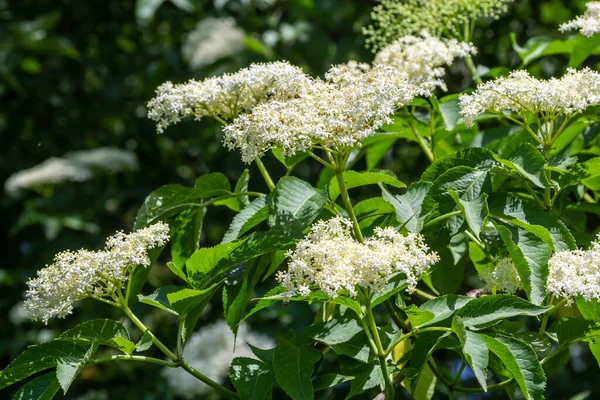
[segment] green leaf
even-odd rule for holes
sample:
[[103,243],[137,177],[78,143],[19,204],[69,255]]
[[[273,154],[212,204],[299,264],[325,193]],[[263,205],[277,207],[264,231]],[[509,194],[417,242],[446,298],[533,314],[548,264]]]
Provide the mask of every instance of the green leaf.
[[234,249],[242,244],[246,239],[240,241],[224,243],[208,248],[201,248],[194,252],[190,258],[186,262],[186,271],[189,281],[198,284],[204,281],[220,262],[224,262]]
[[361,325],[356,320],[345,318],[343,319],[335,319],[320,323],[314,324],[304,332],[305,334],[317,341],[325,344],[331,348],[336,354],[341,354],[349,356],[366,363],[371,361],[372,357],[368,343],[368,339]]
[[220,286],[220,282],[212,285],[211,287],[201,290],[186,288],[175,291],[166,291],[166,297],[172,310],[173,310],[180,316],[184,316],[193,310],[200,308],[204,308],[210,300],[219,287]]
[[428,358],[432,355],[434,351],[441,342],[445,338],[451,334],[450,332],[425,332],[420,334],[412,350],[411,357],[408,366],[416,371],[416,379],[413,380],[411,386],[414,389],[418,382],[418,377],[427,363]]
[[276,148],[271,150],[276,159],[287,168],[290,169],[309,157],[310,157],[308,153],[302,152],[301,151],[297,152],[292,156],[288,157],[283,157],[283,149]]
[[[362,172],[358,172],[351,170],[343,172],[344,183],[347,189],[350,189],[367,185],[380,184],[385,184],[399,188],[403,188],[407,186],[399,180],[393,172],[386,170],[377,170]],[[337,178],[334,177],[329,184],[329,196],[332,201],[335,201],[340,194],[340,190]]]
[[128,354],[132,353],[135,346],[130,340],[129,333],[124,325],[118,321],[107,319],[94,319],[96,320],[87,321],[62,333],[58,338],[71,338],[75,339],[95,342],[100,345],[110,346],[121,350]]
[[0,390],[30,376],[36,373],[56,366],[59,359],[68,357],[81,358],[85,356],[89,349],[89,345],[86,343],[78,342],[74,340],[57,339],[52,341],[29,347],[10,363],[4,370],[0,371]]
[[207,198],[230,194],[231,192],[231,184],[225,175],[216,171],[215,173],[211,173],[200,176],[195,182],[194,186],[196,190],[194,191],[199,198]]
[[138,295],[138,298],[141,303],[147,304],[158,308],[178,316],[179,315],[171,306],[167,296],[170,292],[171,293],[179,291],[183,288],[179,286],[170,285],[168,286],[162,287],[155,290],[156,291],[149,295]]
[[321,356],[320,352],[312,348],[308,347],[300,348],[283,337],[280,337],[276,340],[277,346],[274,353],[273,362],[276,380],[280,387],[294,400],[313,399],[314,392],[311,379],[315,364],[320,360]]
[[480,334],[490,351],[500,358],[500,359],[512,374],[527,400],[542,400],[544,397],[544,392],[546,384],[546,377],[535,352],[530,346],[519,340],[513,338],[497,335],[493,336]]
[[354,377],[339,374],[331,373],[327,373],[317,376],[313,381],[314,390],[317,391],[326,389],[331,388],[347,381],[354,379]]
[[589,37],[578,34],[574,40],[573,49],[570,55],[569,62],[569,68],[576,68],[580,66],[589,56],[595,53],[600,46],[600,38],[596,35]]
[[474,373],[477,380],[484,391],[487,391],[487,370],[489,359],[489,352],[485,341],[478,333],[472,332],[467,330],[461,317],[456,316],[452,322],[452,329],[456,334],[460,341],[465,358]]
[[383,137],[376,142],[369,145],[366,145],[363,147],[365,155],[366,166],[366,170],[370,171],[376,168],[384,157],[392,147],[399,138],[395,135],[391,135],[379,134],[381,135],[374,135]]
[[265,363],[255,359],[243,357],[235,357],[229,369],[229,375],[242,400],[261,400],[270,398],[270,394],[275,377],[273,371],[269,369]]
[[87,364],[97,348],[96,344],[92,342],[87,352],[83,355],[77,355],[61,357],[57,360],[56,371],[56,377],[64,393],[66,394],[69,388],[75,379]]
[[382,215],[393,213],[395,211],[392,205],[385,200],[381,197],[373,197],[368,199],[358,202],[353,208],[355,214],[358,220],[361,221],[367,218]]
[[445,172],[454,167],[465,166],[482,171],[486,171],[501,166],[497,160],[497,156],[491,151],[485,148],[467,148],[454,153],[449,154],[434,161],[426,170],[422,175],[420,181],[423,182],[434,182]]
[[504,159],[498,158],[498,161],[517,172],[522,176],[541,188],[547,188],[551,187],[551,183],[549,181],[545,172],[546,160],[542,154],[530,143],[522,143],[517,147]]
[[268,215],[268,209],[266,201],[266,197],[259,197],[242,209],[233,219],[228,229],[223,238],[222,243],[228,243],[237,239],[245,233],[267,219]]
[[60,388],[60,385],[56,377],[56,372],[51,372],[35,378],[29,381],[16,392],[12,398],[12,400],[52,400]]
[[393,206],[396,212],[396,219],[410,232],[420,232],[423,226],[423,219],[421,216],[421,206],[432,184],[427,182],[417,182],[419,183],[412,184],[403,195],[392,195],[386,188],[382,188],[383,199]]
[[600,321],[600,303],[595,299],[587,300],[579,295],[576,300],[577,307],[585,319],[595,321]]
[[470,301],[455,314],[462,318],[464,325],[472,329],[482,329],[487,327],[495,321],[516,316],[535,316],[540,315],[551,309],[551,307],[542,307],[532,304],[525,300],[513,295],[491,295],[477,298]]
[[560,348],[566,348],[571,344],[582,340],[588,337],[600,336],[600,323],[586,319],[576,318],[561,318],[556,325],[556,333]]
[[174,263],[179,266],[183,266],[185,262],[199,247],[200,238],[204,217],[206,212],[206,208],[196,208],[183,211],[177,219],[178,223],[177,227],[171,231],[173,232],[170,239],[171,249],[171,256]]
[[374,360],[374,361],[357,369],[353,379],[350,384],[350,391],[346,398],[347,399],[365,392],[366,391],[380,385],[384,382],[384,377],[378,360]]
[[435,391],[435,387],[437,382],[437,378],[427,363],[419,375],[417,382],[414,386],[412,390],[412,398],[415,400],[429,400],[434,397]]
[[439,105],[439,109],[443,119],[446,130],[451,131],[455,128],[461,118],[459,105],[458,98],[453,95],[442,98]]
[[523,286],[528,297],[532,303],[537,305],[542,304],[546,296],[546,282],[548,274],[548,261],[551,254],[551,250],[544,240],[534,233],[525,230],[520,228],[507,225],[496,221],[494,225],[498,231],[518,272]]
[[558,218],[533,204],[523,200],[516,196],[509,193],[498,193],[490,197],[490,210],[493,215],[502,217],[506,219],[516,220],[531,225],[535,225],[543,227],[548,230],[555,251],[571,250],[577,248],[576,243],[569,229]]
[[197,190],[185,187],[175,184],[171,184],[162,187],[152,192],[145,200],[139,210],[134,223],[134,229],[139,229],[153,224],[159,221],[165,221],[172,216],[190,208],[203,207],[199,200],[198,194]]
[[422,313],[429,313],[434,315],[434,317],[418,324],[419,328],[434,325],[450,317],[458,310],[462,308],[474,298],[471,297],[452,294],[447,294],[428,301],[422,304],[419,308]]
[[460,198],[457,192],[453,190],[449,190],[448,192],[455,201],[457,205],[463,214],[469,226],[477,238],[479,238],[482,229],[489,214],[487,199],[488,195],[484,193],[476,199],[470,201]]
[[281,231],[293,236],[301,236],[302,231],[317,217],[327,202],[327,194],[325,190],[318,192],[308,183],[300,179],[293,177],[283,177],[269,196],[267,201],[269,208],[268,222],[270,227]]
[[153,344],[152,336],[151,335],[149,330],[145,330],[142,336],[139,341],[135,344],[135,348],[137,352],[143,352],[151,348]]
[[382,303],[394,295],[403,290],[407,288],[409,284],[404,273],[394,273],[388,276],[388,280],[384,288],[374,294],[370,302],[371,308],[373,308]]

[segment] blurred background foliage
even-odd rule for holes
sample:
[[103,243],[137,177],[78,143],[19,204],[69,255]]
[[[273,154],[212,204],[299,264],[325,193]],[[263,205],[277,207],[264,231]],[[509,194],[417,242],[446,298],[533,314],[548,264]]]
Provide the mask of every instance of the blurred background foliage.
[[[102,247],[105,237],[118,229],[130,231],[138,207],[152,190],[171,182],[190,186],[199,175],[213,171],[223,172],[234,182],[245,169],[237,154],[223,149],[218,126],[211,121],[187,121],[170,128],[164,135],[157,135],[153,123],[146,118],[145,104],[153,95],[155,88],[166,81],[181,82],[233,71],[254,62],[286,59],[318,77],[333,64],[354,60],[370,62],[373,56],[365,47],[360,28],[368,23],[373,1],[361,0],[0,0],[0,182],[4,182],[14,173],[73,151],[109,147],[128,150],[137,157],[139,169],[115,173],[101,173],[84,182],[49,186],[15,194],[1,188],[1,232],[4,249],[0,266],[0,316],[0,368],[29,344],[48,340],[66,327],[91,318],[114,315],[112,310],[85,303],[67,320],[52,321],[47,327],[27,321],[20,310],[26,280],[61,250]],[[499,21],[482,21],[475,31],[474,41],[479,50],[475,64],[513,69],[522,63],[509,33],[522,47],[531,36],[564,39],[556,27],[584,10],[585,1],[557,0],[518,0]],[[158,368],[118,363],[86,370],[67,398],[108,399],[119,398],[172,399]],[[208,18],[231,17],[246,34],[241,51],[193,70],[186,64],[181,51],[185,38],[198,22]],[[577,387],[592,397],[600,395],[597,365],[588,353],[573,351],[570,365],[549,382],[547,399],[563,399]],[[416,144],[401,140],[384,156],[383,165],[408,183],[417,179],[428,163]],[[309,325],[315,312],[307,306],[292,306],[269,309],[259,315],[252,328],[272,336],[269,321],[278,320],[279,330]],[[234,213],[222,206],[207,213],[201,240],[203,246],[218,244]],[[558,54],[534,61],[527,67],[538,76],[561,75],[568,65],[568,56]],[[453,66],[447,82],[452,94],[472,85],[462,62]],[[146,292],[175,280],[166,268],[158,266],[152,270]],[[176,327],[162,316],[149,314],[145,316],[158,333],[171,338]],[[296,171],[301,177],[317,183],[319,168],[307,160]],[[286,172],[271,154],[264,161],[276,177]],[[217,303],[203,319],[207,323],[223,315]],[[250,186],[264,191],[263,182],[258,178],[250,180]],[[586,64],[595,68],[593,56]],[[252,178],[259,174],[250,168]]]

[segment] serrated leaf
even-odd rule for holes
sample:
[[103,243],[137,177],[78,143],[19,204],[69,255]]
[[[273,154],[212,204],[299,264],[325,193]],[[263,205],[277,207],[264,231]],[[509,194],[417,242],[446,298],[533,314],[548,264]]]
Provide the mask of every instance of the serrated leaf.
[[479,238],[486,221],[489,214],[489,210],[487,200],[488,195],[485,193],[481,194],[478,198],[471,200],[467,200],[460,198],[457,192],[453,190],[448,190],[449,194],[455,201],[457,205],[463,214],[467,223],[477,238]]
[[225,175],[216,171],[215,173],[211,173],[200,176],[195,182],[195,192],[198,198],[206,198],[215,197],[232,193],[231,192],[231,184]]
[[556,325],[555,329],[560,348],[565,348],[575,342],[580,341],[587,337],[600,336],[600,323],[594,321],[578,318],[561,318]]
[[428,326],[434,325],[452,316],[458,310],[474,299],[471,297],[452,294],[447,294],[428,301],[422,304],[419,308],[423,313],[430,313],[434,315],[434,317],[425,321],[418,325],[421,328]]
[[418,377],[427,363],[427,360],[433,353],[442,340],[450,335],[450,332],[425,332],[420,334],[412,350],[411,357],[408,366],[414,370],[416,379],[413,380],[411,386],[414,389],[418,382]]
[[277,382],[282,389],[294,400],[313,399],[314,395],[314,391],[311,379],[315,364],[322,358],[319,351],[309,347],[300,348],[281,336],[276,340],[277,344],[273,358],[273,365]]
[[266,202],[266,197],[259,197],[242,209],[233,219],[228,229],[223,238],[222,243],[229,243],[236,239],[254,227],[267,219],[268,215],[268,208]]
[[507,225],[500,222],[493,222],[506,246],[509,254],[516,268],[526,293],[531,302],[537,305],[542,304],[546,296],[546,282],[548,274],[548,263],[551,253],[550,249],[544,240],[537,235],[533,233],[517,227]]
[[395,211],[393,206],[381,197],[374,197],[358,202],[353,208],[356,216],[359,221],[361,221],[366,218],[381,215],[392,213]]
[[433,398],[435,391],[435,387],[437,382],[437,378],[429,366],[426,364],[420,374],[418,380],[416,384],[412,390],[412,398],[415,400],[429,400]]
[[386,284],[383,289],[375,293],[372,298],[370,303],[371,309],[382,303],[394,295],[403,290],[407,288],[409,284],[406,277],[403,273],[394,273],[389,276]]
[[281,231],[293,236],[300,236],[302,232],[319,214],[327,202],[327,194],[325,190],[319,191],[315,190],[310,184],[300,179],[293,177],[284,177],[278,182],[276,187],[267,199],[269,210],[268,222],[270,227]]
[[384,382],[384,377],[378,360],[375,361],[363,366],[356,370],[354,378],[351,382],[350,387],[350,391],[346,397],[347,399],[365,392],[370,389],[380,385]]
[[130,340],[129,333],[124,325],[118,321],[107,319],[94,319],[96,320],[87,321],[62,333],[58,338],[71,338],[75,339],[95,342],[100,345],[104,345],[117,348],[129,354],[133,351],[134,345]]
[[202,229],[204,217],[206,213],[206,207],[187,209],[178,216],[176,228],[172,229],[172,233],[170,238],[171,252],[171,256],[174,263],[179,266],[183,266],[185,262],[199,247],[200,237]]
[[517,147],[504,159],[498,158],[498,161],[507,166],[518,173],[523,177],[527,179],[540,188],[549,188],[551,185],[545,172],[546,160],[542,154],[530,143],[522,143]]
[[142,335],[142,336],[139,341],[135,344],[136,351],[139,352],[143,352],[151,348],[153,344],[152,336],[151,335],[149,330],[145,330]]
[[235,357],[229,369],[229,375],[242,400],[261,400],[269,398],[269,397],[275,377],[273,371],[270,370],[267,365],[260,361],[255,359],[243,357]]
[[420,181],[423,182],[433,182],[452,167],[465,166],[482,171],[489,170],[495,167],[500,167],[500,163],[496,159],[497,156],[491,151],[485,148],[467,148],[454,153],[449,154],[436,160],[430,165],[422,175]]
[[162,287],[155,290],[152,294],[146,295],[138,294],[138,298],[141,303],[147,304],[161,309],[175,315],[179,315],[178,312],[173,309],[167,297],[168,294],[182,290],[182,287],[178,286],[170,285],[168,286]]
[[454,96],[447,98],[446,100],[442,99],[439,105],[439,109],[443,119],[446,130],[452,131],[458,123],[461,118],[459,104],[458,99]]
[[[343,172],[344,183],[347,189],[350,189],[367,185],[384,184],[400,188],[406,187],[405,184],[398,180],[397,176],[392,172],[387,170],[377,170],[362,172],[358,172],[351,170]],[[340,194],[339,183],[335,177],[329,182],[329,198],[334,202]]]
[[11,385],[36,373],[56,366],[59,359],[66,357],[83,358],[89,349],[89,343],[82,342],[78,342],[73,339],[69,340],[63,339],[57,339],[52,341],[29,347],[10,363],[4,370],[0,371],[0,389],[4,388]]
[[166,297],[172,310],[174,310],[179,316],[183,316],[195,309],[199,307],[204,308],[204,307],[220,286],[220,282],[219,282],[206,289],[200,290],[185,288],[175,291],[170,290],[166,292]]
[[56,373],[54,371],[35,378],[29,381],[16,392],[12,398],[12,400],[52,400],[60,388],[60,385],[56,377]]
[[362,326],[355,319],[335,319],[324,322],[314,324],[304,333],[313,339],[327,345],[337,354],[343,354],[354,358],[366,363],[370,361],[372,357],[368,343],[368,339],[363,330]]
[[66,394],[69,388],[75,379],[86,365],[98,347],[95,343],[92,343],[85,354],[81,356],[70,356],[62,357],[57,360],[56,371],[56,377],[64,393]]
[[595,321],[600,321],[600,304],[598,300],[594,299],[587,300],[581,296],[578,296],[576,300],[577,307],[585,319]]
[[396,214],[396,219],[410,232],[420,232],[423,226],[423,220],[421,217],[421,206],[432,184],[427,182],[418,182],[418,183],[411,185],[403,195],[393,195],[386,189],[382,187],[382,194],[385,201],[386,201],[394,207]]
[[525,300],[513,295],[491,295],[477,298],[470,301],[457,311],[456,315],[460,316],[465,326],[474,329],[482,329],[488,326],[497,320],[509,318],[516,316],[535,316],[540,315],[551,309],[551,307],[543,307],[532,304]]
[[147,196],[136,217],[134,225],[134,229],[139,229],[153,224],[159,221],[164,221],[176,214],[188,209],[196,207],[202,207],[196,189],[188,188],[175,184],[169,184],[154,191]]
[[513,338],[501,336],[480,335],[483,339],[491,352],[498,356],[512,374],[524,395],[527,400],[543,400],[546,383],[545,374],[538,360],[535,352],[530,346],[523,342]]
[[283,157],[283,150],[278,148],[274,148],[276,149],[272,149],[272,153],[279,162],[288,169],[292,168],[296,165],[309,157],[309,154],[300,151],[296,152],[293,156],[287,157]]
[[489,352],[485,341],[478,333],[472,332],[467,330],[461,317],[455,316],[452,322],[452,329],[456,334],[460,341],[465,359],[474,373],[477,380],[484,391],[487,391],[487,370],[489,359]]
[[326,389],[331,388],[340,384],[348,381],[354,379],[354,377],[339,374],[331,373],[326,373],[319,376],[315,378],[313,382],[314,390],[317,391]]

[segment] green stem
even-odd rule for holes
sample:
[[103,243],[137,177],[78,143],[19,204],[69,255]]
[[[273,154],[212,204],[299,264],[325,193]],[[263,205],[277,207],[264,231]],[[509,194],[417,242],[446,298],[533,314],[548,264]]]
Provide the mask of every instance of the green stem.
[[120,360],[125,361],[138,361],[152,363],[169,367],[174,368],[178,367],[180,363],[163,360],[156,358],[137,355],[131,355],[121,354],[119,355],[113,355],[105,357],[97,358],[92,360],[86,365],[92,365],[99,364],[104,362]]
[[435,160],[435,156],[431,149],[427,144],[424,139],[417,130],[413,123],[411,122],[409,118],[407,121],[416,140],[425,154],[431,163]]
[[472,59],[471,55],[467,55],[465,58],[465,63],[470,72],[473,79],[477,85],[481,85],[483,82],[481,78],[479,77],[475,77],[476,73],[476,68]]
[[466,236],[483,250],[487,255],[487,250],[484,244],[472,233],[468,230],[465,230],[464,232],[465,236]]
[[228,389],[213,381],[198,371],[188,364],[185,360],[181,359],[180,362],[180,366],[186,371],[196,378],[217,391],[226,398],[235,399],[240,399],[240,396],[236,393]]
[[455,216],[461,215],[462,212],[459,210],[444,214],[435,218],[424,224],[423,229],[427,228],[432,226],[439,222]]
[[[464,393],[482,393],[486,392],[483,388],[468,388],[456,385],[454,385],[447,379],[443,376],[432,359],[428,359],[428,364],[436,377],[447,387],[449,391],[454,391]],[[494,391],[501,389],[515,381],[513,377],[509,379],[504,381],[497,384],[490,385],[487,387],[487,392]]]
[[275,189],[275,185],[266,168],[259,157],[255,158],[255,162],[263,178],[269,189],[269,191],[273,191]]
[[396,340],[391,344],[386,352],[386,356],[390,354],[397,345],[406,340],[412,337],[422,333],[436,331],[451,332],[452,330],[451,328],[443,327],[429,327],[421,329],[417,327],[407,334],[402,336]]
[[152,340],[155,345],[170,359],[174,362],[178,362],[181,360],[161,342],[145,325],[131,310],[126,304],[121,304],[121,308],[130,320],[144,333],[148,333]]
[[184,358],[183,357],[182,333],[183,329],[184,319],[179,319],[178,323],[177,336],[176,349],[177,357],[180,359]]
[[413,293],[422,298],[426,300],[432,300],[437,298],[437,296],[433,295],[419,289],[415,289]]
[[376,354],[379,360],[379,361],[385,381],[385,399],[392,400],[395,398],[395,390],[387,366],[386,360],[388,353],[384,350],[369,302],[366,306],[366,317],[368,329],[370,329],[375,345]]
[[353,224],[354,232],[357,240],[362,243],[364,242],[364,238],[361,231],[358,221],[354,212],[344,180],[343,175],[343,171],[338,164],[335,169],[336,178],[339,186],[340,192],[344,206]]

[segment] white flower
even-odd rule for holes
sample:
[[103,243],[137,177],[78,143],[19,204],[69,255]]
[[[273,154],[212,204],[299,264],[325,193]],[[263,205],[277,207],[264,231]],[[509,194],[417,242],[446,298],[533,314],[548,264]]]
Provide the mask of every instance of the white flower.
[[582,296],[588,301],[594,299],[600,301],[600,236],[599,234],[588,250],[583,250],[579,249],[570,251],[563,251],[555,253],[550,259],[548,264],[549,272],[547,283],[547,291],[556,297],[566,299],[569,303],[578,296]]
[[407,74],[409,81],[417,85],[425,83],[432,89],[437,86],[447,91],[446,86],[442,79],[445,75],[444,66],[450,66],[456,58],[475,54],[477,50],[472,44],[460,42],[455,39],[441,39],[430,36],[425,30],[420,37],[414,36],[405,36],[397,40],[376,54],[374,63],[390,65]]
[[104,147],[99,148],[72,152],[65,155],[65,158],[77,164],[93,169],[99,169],[114,173],[122,171],[135,171],[139,167],[137,158],[135,154],[129,151],[116,148]]
[[516,293],[522,286],[520,278],[511,258],[507,257],[500,260],[493,268],[487,269],[482,273],[480,274],[480,278],[486,282],[484,289],[488,292],[490,292],[495,289],[500,292],[504,292],[510,294]]
[[[245,324],[240,324],[236,338],[229,329],[225,321],[221,320],[209,326],[203,327],[197,332],[193,333],[187,343],[183,353],[183,358],[193,367],[211,379],[219,383],[224,383],[228,375],[228,370],[234,357],[245,357],[256,358],[250,349],[248,343],[262,349],[274,348],[275,344],[270,338],[250,331]],[[185,371],[179,368],[168,368],[163,371],[172,393],[187,399],[192,399],[213,394],[218,397],[212,388],[202,383]]]
[[53,157],[31,168],[17,172],[9,177],[5,183],[5,190],[12,195],[18,194],[22,189],[34,189],[46,185],[55,185],[66,181],[81,182],[90,179],[92,175],[91,171],[87,168],[83,166],[62,158],[55,158]]
[[528,71],[514,71],[507,77],[502,77],[478,86],[477,90],[470,95],[460,95],[460,104],[461,112],[467,125],[471,126],[478,115],[484,112],[494,112],[499,113],[509,110],[518,115],[524,123],[527,119],[527,115],[542,113],[542,120],[548,115],[553,120],[559,113],[567,116],[584,111],[588,107],[600,104],[600,74],[587,68],[579,71],[568,69],[566,74],[559,79],[539,80],[529,75]]
[[586,5],[586,10],[584,14],[575,18],[575,19],[561,25],[559,29],[562,32],[573,30],[579,30],[582,35],[590,37],[599,32],[600,32],[600,2],[588,2]]
[[305,239],[299,242],[294,250],[290,250],[287,254],[289,260],[287,272],[278,272],[277,279],[286,290],[283,297],[288,299],[296,295],[307,296],[315,285],[331,298],[335,298],[343,292],[347,292],[351,297],[357,297],[359,287],[374,292],[382,290],[391,274],[399,272],[405,275],[409,285],[407,291],[414,290],[420,276],[430,268],[439,259],[436,253],[430,251],[419,234],[410,233],[405,237],[390,227],[376,229],[373,237],[366,239],[364,244],[354,240],[351,234],[351,223],[348,219],[337,217],[326,221],[320,221],[313,226]]
[[205,18],[198,23],[192,31],[187,34],[182,47],[182,54],[184,59],[192,70],[196,70],[222,59],[236,54],[245,48],[245,32],[237,26],[233,18]]
[[33,320],[41,320],[46,324],[51,317],[63,318],[72,312],[73,304],[78,301],[90,296],[102,297],[112,295],[114,291],[122,288],[128,279],[133,266],[141,265],[146,267],[151,263],[147,253],[149,249],[162,246],[168,241],[169,226],[160,222],[127,235],[119,232],[107,239],[105,249],[101,251],[80,250],[76,252],[67,251],[57,254],[53,264],[38,271],[36,278],[31,279],[27,282],[28,288],[26,295],[25,309],[29,312]]
[[162,85],[156,90],[156,97],[148,103],[148,117],[157,123],[157,129],[160,134],[170,125],[177,123],[187,116],[195,116],[197,120],[207,116],[230,120],[242,113],[247,113],[259,104],[271,99],[288,99],[296,96],[310,85],[310,78],[299,68],[293,66],[286,62],[273,62],[275,63],[254,64],[235,73],[206,79],[202,81],[196,81],[192,80],[184,84],[173,85],[170,81]]
[[410,102],[416,96],[429,92],[408,82],[406,75],[389,66],[379,65],[371,69],[366,69],[358,64],[334,66],[326,75],[326,81],[316,80],[299,96],[290,100],[273,100],[257,106],[251,113],[241,115],[230,124],[224,128],[224,143],[230,149],[240,149],[243,162],[249,163],[272,148],[281,148],[285,156],[290,156],[299,151],[304,151],[316,144],[335,151],[359,145],[362,140],[374,134],[382,125],[391,122],[390,117],[396,109]]

